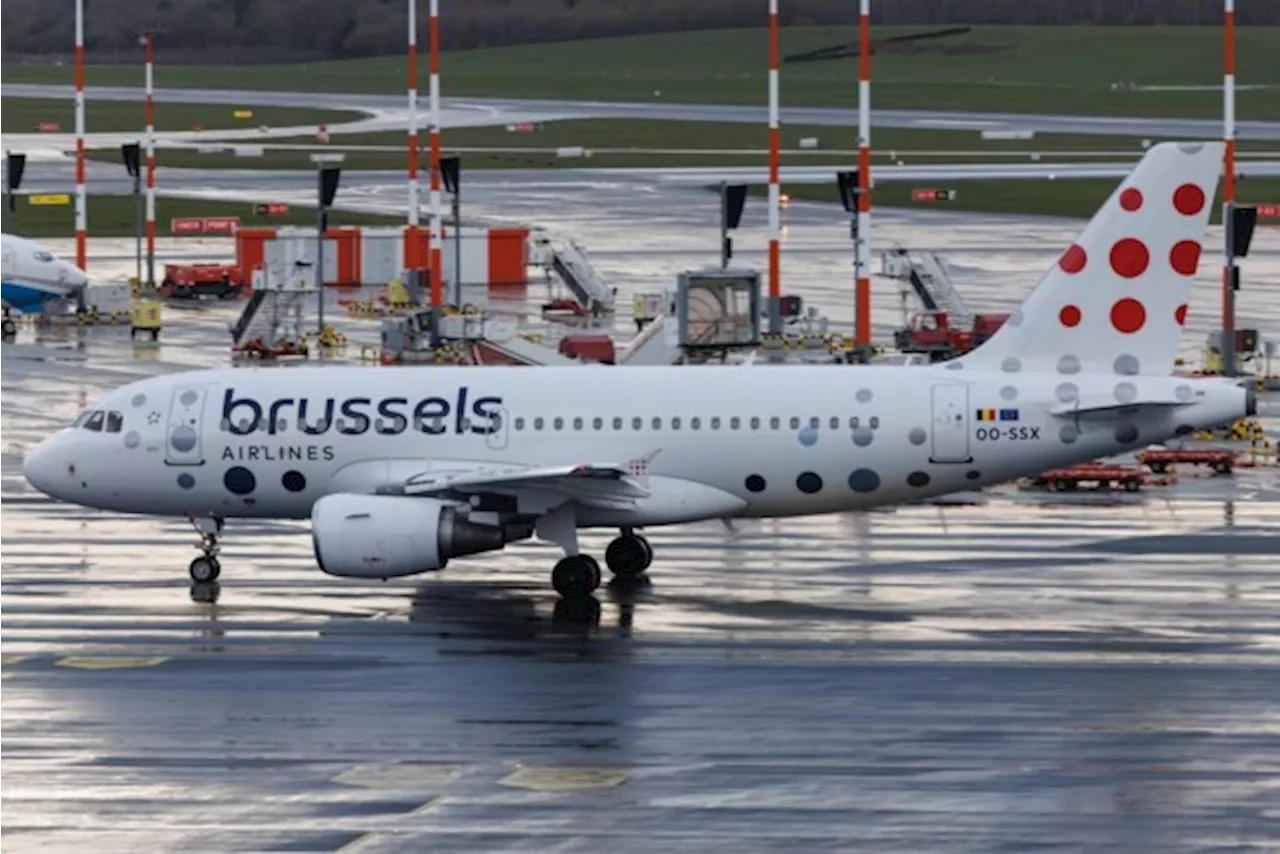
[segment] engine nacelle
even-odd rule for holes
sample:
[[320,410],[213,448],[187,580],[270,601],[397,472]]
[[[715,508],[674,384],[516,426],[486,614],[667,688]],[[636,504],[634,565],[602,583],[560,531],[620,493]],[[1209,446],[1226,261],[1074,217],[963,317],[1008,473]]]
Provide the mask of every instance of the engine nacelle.
[[316,502],[311,512],[313,543],[316,559],[321,570],[333,576],[368,578],[388,578],[442,569],[450,558],[504,548],[506,540],[500,527],[473,523],[457,514],[454,507],[436,499],[339,493],[325,496]]

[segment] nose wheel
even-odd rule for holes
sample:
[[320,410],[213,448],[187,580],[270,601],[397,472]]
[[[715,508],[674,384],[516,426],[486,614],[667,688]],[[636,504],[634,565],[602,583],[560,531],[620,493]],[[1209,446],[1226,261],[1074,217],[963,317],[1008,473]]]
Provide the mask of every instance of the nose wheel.
[[212,582],[220,576],[220,564],[216,557],[210,556],[202,556],[194,559],[189,566],[189,574],[193,582],[200,584]]
[[202,556],[193,559],[189,566],[189,575],[194,583],[203,584],[215,581],[220,576],[220,563],[217,556],[220,550],[217,537],[223,527],[223,519],[219,517],[203,517],[197,518],[187,517],[200,536],[200,542],[197,547],[203,552]]

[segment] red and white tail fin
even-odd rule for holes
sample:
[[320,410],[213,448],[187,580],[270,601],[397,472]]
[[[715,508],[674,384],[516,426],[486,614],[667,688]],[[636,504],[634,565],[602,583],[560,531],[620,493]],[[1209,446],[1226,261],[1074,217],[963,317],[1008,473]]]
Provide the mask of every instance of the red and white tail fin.
[[1019,308],[988,342],[964,358],[965,365],[1014,371],[1167,375],[1171,372],[1223,160],[1223,142],[1163,143],[1154,145],[1098,211],[1075,242],[1062,255]]

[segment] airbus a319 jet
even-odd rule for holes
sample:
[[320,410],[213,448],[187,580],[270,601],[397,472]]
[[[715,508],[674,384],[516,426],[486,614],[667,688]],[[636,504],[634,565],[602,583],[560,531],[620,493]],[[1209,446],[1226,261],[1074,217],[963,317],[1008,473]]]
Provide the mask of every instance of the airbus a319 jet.
[[115,512],[187,517],[197,526],[202,552],[188,569],[198,583],[218,578],[222,521],[239,517],[309,519],[318,568],[334,576],[383,579],[443,569],[450,559],[492,551],[531,537],[558,544],[564,551],[550,578],[562,596],[587,594],[602,583],[598,561],[579,549],[579,528],[618,528],[603,557],[616,576],[634,577],[648,570],[654,554],[640,529],[706,520],[795,516],[865,509],[980,487],[1164,441],[1254,413],[1254,394],[1228,380],[1172,376],[1172,368],[1223,158],[1222,143],[1162,143],[1151,148],[995,336],[963,357],[930,366],[773,365],[681,367],[335,367],[202,370],[136,381],[107,394],[68,426],[31,448],[22,468],[31,485],[56,499]]

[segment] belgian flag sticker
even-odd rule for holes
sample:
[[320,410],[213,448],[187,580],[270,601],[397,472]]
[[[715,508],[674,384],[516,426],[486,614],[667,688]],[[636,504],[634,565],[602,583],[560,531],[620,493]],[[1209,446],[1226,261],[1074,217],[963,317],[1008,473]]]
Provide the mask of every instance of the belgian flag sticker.
[[999,409],[987,408],[976,410],[976,420],[980,422],[1007,421],[1019,421],[1019,410],[1015,408]]

